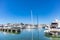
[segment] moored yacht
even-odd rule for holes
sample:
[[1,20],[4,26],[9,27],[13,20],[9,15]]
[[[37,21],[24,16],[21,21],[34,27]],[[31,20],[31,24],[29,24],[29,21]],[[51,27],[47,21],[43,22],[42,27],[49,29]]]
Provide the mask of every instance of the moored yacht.
[[47,28],[49,29],[44,31],[44,32],[49,34],[52,35],[56,35],[54,36],[60,35],[60,21],[56,19],[56,20],[51,23],[49,28]]

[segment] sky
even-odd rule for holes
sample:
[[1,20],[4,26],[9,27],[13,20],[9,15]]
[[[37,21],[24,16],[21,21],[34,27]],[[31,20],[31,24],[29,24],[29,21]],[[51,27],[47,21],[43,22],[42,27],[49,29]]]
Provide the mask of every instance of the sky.
[[58,19],[60,19],[60,0],[0,0],[0,24],[9,23],[22,23],[20,22],[24,23],[28,23],[28,24],[32,23],[31,18],[31,9],[32,11],[33,19],[33,23],[36,24],[37,24],[37,15],[38,17],[38,23],[41,24],[47,24],[51,22],[57,18]]

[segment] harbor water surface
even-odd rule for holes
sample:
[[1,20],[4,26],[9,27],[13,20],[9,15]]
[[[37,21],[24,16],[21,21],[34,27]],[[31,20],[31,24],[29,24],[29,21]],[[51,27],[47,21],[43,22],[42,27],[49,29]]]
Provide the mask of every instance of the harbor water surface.
[[4,32],[0,32],[0,40],[59,40],[60,38],[50,38],[45,36],[44,29],[40,28],[41,29],[22,29],[22,30],[19,34],[9,33]]

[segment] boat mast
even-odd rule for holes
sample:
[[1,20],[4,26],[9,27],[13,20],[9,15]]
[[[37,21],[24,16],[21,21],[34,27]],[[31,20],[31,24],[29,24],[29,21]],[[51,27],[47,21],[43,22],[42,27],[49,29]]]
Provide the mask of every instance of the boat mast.
[[31,20],[32,24],[31,22],[32,26],[34,24],[33,21],[33,14],[31,9]]
[[37,28],[38,26],[38,12],[37,14]]
[[[32,9],[31,12],[31,16],[32,28],[32,30],[34,25],[33,24],[33,18]],[[33,29],[32,31],[32,40],[33,40]]]
[[38,20],[39,22],[38,17],[38,12],[37,14],[37,23],[38,35],[38,40],[39,40],[39,23]]

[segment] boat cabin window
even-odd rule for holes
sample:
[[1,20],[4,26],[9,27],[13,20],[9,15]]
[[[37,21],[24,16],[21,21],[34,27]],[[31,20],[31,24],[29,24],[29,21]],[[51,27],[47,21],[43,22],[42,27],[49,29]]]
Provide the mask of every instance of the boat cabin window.
[[51,28],[57,28],[58,24],[59,23],[51,23]]
[[51,23],[54,25],[59,24],[57,23]]

